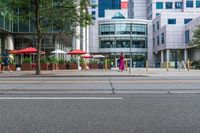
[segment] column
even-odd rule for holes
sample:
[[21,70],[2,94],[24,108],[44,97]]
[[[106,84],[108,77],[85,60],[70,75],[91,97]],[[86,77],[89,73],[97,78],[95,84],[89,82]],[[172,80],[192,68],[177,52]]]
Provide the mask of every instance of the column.
[[186,62],[188,58],[188,50],[186,49],[184,49],[184,61]]
[[13,39],[14,41],[13,36],[9,35],[7,35],[5,39],[6,41],[5,45],[5,49],[12,50],[14,50],[14,46]]
[[89,26],[87,26],[86,29],[86,52],[90,53],[89,52]]
[[164,58],[163,51],[161,51],[161,65],[164,61]]
[[82,39],[83,42],[82,43],[83,46],[82,47],[83,49],[81,50],[86,51],[86,28],[84,27],[82,27],[82,37],[81,35]]
[[77,26],[76,29],[75,42],[75,49],[80,49],[80,26]]
[[170,59],[170,50],[167,50],[166,53],[166,61],[168,61],[169,63]]

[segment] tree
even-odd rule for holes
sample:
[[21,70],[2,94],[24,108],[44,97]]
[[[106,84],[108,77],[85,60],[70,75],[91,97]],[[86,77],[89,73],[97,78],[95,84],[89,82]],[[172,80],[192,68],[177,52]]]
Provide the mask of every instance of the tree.
[[89,14],[87,9],[89,5],[89,0],[1,0],[0,3],[0,9],[1,13],[5,14],[7,19],[13,19],[14,21],[19,20],[25,22],[23,23],[31,21],[35,24],[35,32],[37,36],[37,60],[36,75],[40,75],[41,74],[40,63],[40,56],[41,46],[43,38],[44,35],[49,32],[52,32],[52,28],[54,33],[58,33],[62,32],[68,35],[70,35],[75,34],[77,25],[78,26],[86,26],[90,24],[92,20],[92,18]]
[[194,31],[193,37],[189,44],[195,46],[200,47],[200,24]]

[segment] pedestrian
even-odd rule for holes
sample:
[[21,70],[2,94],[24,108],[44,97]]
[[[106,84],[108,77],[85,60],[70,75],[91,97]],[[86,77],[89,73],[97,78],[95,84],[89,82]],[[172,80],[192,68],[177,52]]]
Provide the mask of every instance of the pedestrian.
[[4,68],[7,67],[9,71],[9,72],[13,72],[10,68],[9,66],[11,57],[10,56],[9,52],[6,48],[5,51],[1,56],[3,65],[2,63],[2,71],[4,71]]
[[119,59],[119,68],[121,72],[123,72],[125,63],[124,62],[124,54],[121,52]]

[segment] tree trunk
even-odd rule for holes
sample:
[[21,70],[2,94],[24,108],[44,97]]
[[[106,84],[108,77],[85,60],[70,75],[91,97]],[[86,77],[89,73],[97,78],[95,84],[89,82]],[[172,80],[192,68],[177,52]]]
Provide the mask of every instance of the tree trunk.
[[42,41],[42,35],[41,30],[39,16],[40,18],[39,4],[39,0],[35,0],[35,4],[36,10],[35,11],[36,23],[37,37],[37,55],[36,70],[36,75],[40,75],[41,73],[40,58],[41,45]]

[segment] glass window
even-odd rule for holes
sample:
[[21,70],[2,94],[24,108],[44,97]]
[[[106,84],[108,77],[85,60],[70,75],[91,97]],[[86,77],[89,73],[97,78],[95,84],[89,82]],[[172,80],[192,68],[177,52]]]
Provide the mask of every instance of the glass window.
[[155,32],[155,24],[153,24],[153,32]]
[[145,46],[146,42],[145,44],[145,39],[135,39],[137,40],[133,40],[132,43],[132,47],[135,48],[146,48],[146,44]]
[[130,40],[116,40],[116,48],[130,48]]
[[155,48],[155,38],[153,38],[153,45]]
[[114,42],[114,40],[101,40],[100,43],[100,48],[114,48],[115,47]]
[[164,33],[162,33],[161,36],[161,43],[164,44]]
[[157,30],[159,30],[160,26],[159,21],[157,21]]
[[185,43],[189,43],[189,30],[188,30],[186,31],[185,32]]
[[100,26],[100,34],[102,35],[115,34],[115,28],[114,24],[103,24],[101,25]]
[[116,34],[130,34],[130,24],[116,24],[116,25],[115,28],[116,26],[115,32],[116,30]]
[[156,13],[156,16],[159,16],[160,14],[161,13]]
[[2,15],[0,15],[0,27],[4,28],[4,16]]
[[168,19],[168,24],[176,24],[176,19]]
[[182,2],[175,2],[175,9],[182,9]]
[[156,2],[156,9],[163,9],[163,2]]
[[200,0],[196,0],[196,7],[199,8],[200,8]]
[[97,13],[94,11],[92,11],[92,15],[95,15]]
[[159,39],[159,36],[157,36],[157,43],[158,47],[160,43]]
[[186,3],[186,7],[190,8],[193,7],[193,1],[191,0],[187,0]]
[[172,9],[173,7],[173,3],[171,2],[166,2],[166,9]]
[[24,21],[19,21],[19,32],[29,32],[29,28],[28,23],[22,22]]
[[192,19],[184,19],[184,24],[185,24],[189,23]]
[[146,34],[146,25],[141,25],[137,24],[139,25],[132,25],[132,32],[133,34],[144,35]]

